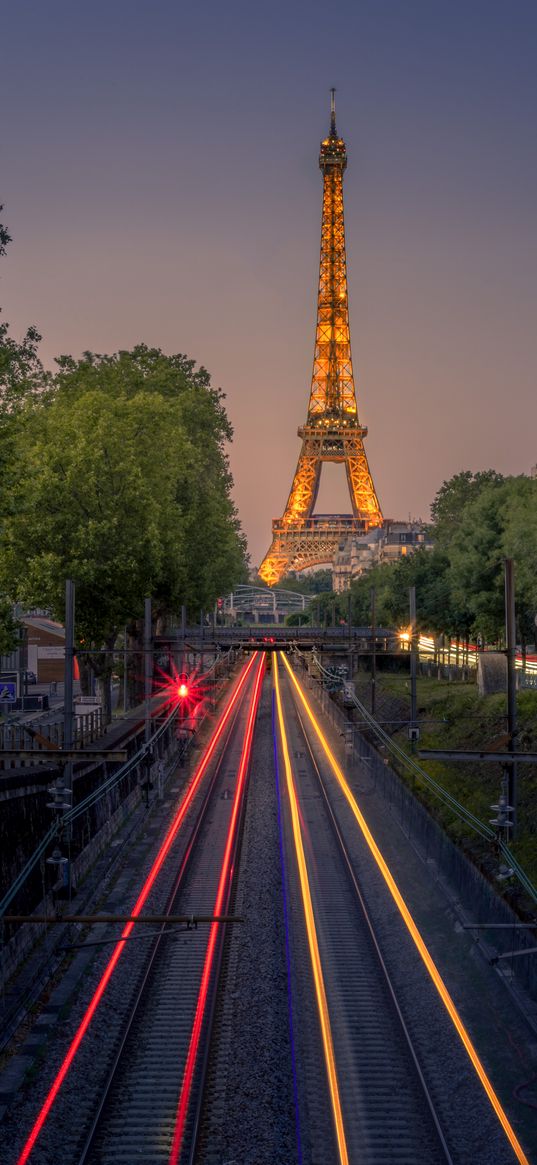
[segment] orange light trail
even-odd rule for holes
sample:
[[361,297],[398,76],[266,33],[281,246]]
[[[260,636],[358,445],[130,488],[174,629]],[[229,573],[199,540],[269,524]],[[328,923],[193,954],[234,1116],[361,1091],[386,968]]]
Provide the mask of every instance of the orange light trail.
[[[176,837],[208,766],[221,736],[247,680],[255,659],[254,654],[240,675],[195,773],[190,788],[176,811],[143,887],[130,913],[135,916],[140,913]],[[45,1099],[17,1161],[17,1165],[26,1165],[32,1151],[97,1009],[125,946],[123,941],[132,933],[135,923],[131,921],[125,926],[108,962],[93,996],[62,1063]]]
[[[203,1025],[218,932],[219,923],[212,923],[209,936],[191,1036],[179,1099],[174,1133],[169,1161],[171,1165],[177,1165],[181,1151],[190,1102],[193,1080]],[[221,914],[226,893],[231,885],[233,870],[231,862],[251,751],[255,723],[263,678],[265,658],[262,654],[256,674],[254,688],[241,755],[232,812],[213,914]]]
[[448,1014],[463,1044],[471,1062],[520,1165],[531,1165],[506,1114],[444,982],[383,856],[378,847],[349,786],[299,682],[283,654],[283,661],[311,724],[323,749],[338,783],[352,811],[372,855],[431,978]]
[[275,659],[274,678],[277,709],[293,832],[303,904],[322,1038],[339,1158],[341,1165],[348,1165],[348,1157],[333,1043],[330,1020],[318,943],[312,902],[301,830],[298,802],[293,777],[281,700],[277,659]]

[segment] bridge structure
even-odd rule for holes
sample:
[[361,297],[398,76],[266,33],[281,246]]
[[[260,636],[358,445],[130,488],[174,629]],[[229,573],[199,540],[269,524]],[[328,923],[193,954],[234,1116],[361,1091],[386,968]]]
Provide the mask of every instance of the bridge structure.
[[280,623],[290,614],[303,612],[312,596],[284,589],[274,589],[246,584],[237,586],[234,591],[223,598],[220,610],[226,621],[234,623],[238,620],[257,623]]
[[234,648],[248,651],[309,650],[371,653],[374,635],[375,651],[401,651],[399,632],[392,628],[377,627],[374,632],[371,627],[342,624],[330,627],[318,626],[265,626],[257,624],[234,626],[205,625],[202,623],[173,630],[154,640],[155,648],[166,648],[173,651],[182,649],[207,653]]
[[[259,575],[266,584],[273,587],[287,572],[333,561],[334,553],[351,537],[383,524],[383,517],[364,447],[367,428],[360,424],[352,363],[350,335],[343,199],[343,177],[347,162],[346,145],[336,131],[335,97],[332,89],[330,131],[321,143],[319,164],[323,177],[323,195],[320,262],[315,350],[309,403],[306,424],[297,431],[303,444],[283,517],[273,520],[271,545],[259,569]],[[322,466],[326,461],[345,464],[352,514],[314,515]]]

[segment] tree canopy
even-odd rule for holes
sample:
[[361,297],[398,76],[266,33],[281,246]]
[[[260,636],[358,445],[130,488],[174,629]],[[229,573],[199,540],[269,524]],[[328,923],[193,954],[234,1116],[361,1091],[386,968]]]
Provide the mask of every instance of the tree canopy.
[[480,634],[491,643],[501,640],[504,630],[504,558],[513,557],[515,564],[517,608],[519,635],[523,642],[535,637],[534,617],[537,611],[537,480],[524,476],[506,478],[492,470],[474,474],[466,470],[443,483],[431,506],[433,550],[423,549],[394,563],[378,566],[352,583],[353,620],[359,624],[370,620],[370,590],[375,585],[377,621],[391,625],[408,621],[408,589],[415,585],[418,623],[422,630],[466,637]]
[[1,571],[5,583],[25,603],[39,602],[61,616],[65,577],[73,577],[77,588],[77,629],[96,646],[112,642],[123,624],[141,612],[144,595],[151,594],[160,614],[177,611],[182,603],[208,607],[223,589],[230,589],[245,571],[245,545],[230,496],[231,480],[224,443],[232,435],[220,394],[211,388],[207,372],[196,373],[184,356],[168,356],[140,345],[130,353],[122,352],[112,357],[87,354],[79,362],[64,357],[43,398],[26,405],[14,451],[17,470],[3,532],[4,553]]
[[[41,338],[35,327],[29,327],[20,342],[11,336],[8,323],[0,319],[0,513],[5,513],[10,498],[14,469],[14,444],[16,431],[21,421],[21,415],[25,402],[45,389],[46,378],[38,353],[38,346]],[[0,579],[0,653],[7,653],[15,647],[17,636],[17,625],[12,614],[12,592],[5,590]],[[11,237],[6,226],[0,221],[0,257],[5,256]],[[0,204],[0,215],[4,208]]]
[[[0,527],[0,645],[6,651],[13,643],[13,623],[10,613],[13,601],[49,608],[55,617],[63,618],[65,578],[76,581],[76,633],[95,649],[112,645],[121,627],[141,616],[144,596],[152,595],[155,613],[162,619],[177,613],[183,603],[197,611],[211,606],[219,594],[247,578],[246,546],[231,495],[232,482],[226,448],[233,435],[221,391],[213,387],[208,372],[182,353],[169,355],[143,344],[111,355],[86,352],[80,360],[68,355],[59,356],[55,373],[45,371],[38,356],[39,333],[30,327],[20,343],[11,337],[7,323],[0,323],[0,459],[2,517]],[[7,229],[0,224],[0,256],[11,240]]]

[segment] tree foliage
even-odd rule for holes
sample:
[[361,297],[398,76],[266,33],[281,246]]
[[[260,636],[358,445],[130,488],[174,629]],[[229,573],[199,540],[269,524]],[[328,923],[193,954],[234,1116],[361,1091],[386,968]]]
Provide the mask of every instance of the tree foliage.
[[380,564],[353,582],[351,589],[353,620],[356,624],[367,625],[371,620],[371,589],[375,588],[375,610],[377,626],[407,626],[409,619],[409,587],[416,587],[418,624],[421,630],[458,633],[462,631],[460,616],[452,605],[449,580],[449,560],[443,551],[420,548],[416,552],[393,563]]
[[285,576],[276,584],[274,589],[282,589],[299,593],[315,595],[330,591],[332,584],[332,568],[322,568],[309,572],[291,573]]
[[[21,415],[25,402],[43,390],[46,378],[38,354],[38,346],[41,338],[35,327],[30,327],[20,342],[10,335],[8,322],[0,321],[0,509],[3,514],[9,504],[14,473],[14,444],[16,431],[21,422]],[[16,624],[12,615],[12,592],[3,588],[0,581],[0,652],[7,653],[15,647],[17,637]],[[11,237],[6,226],[0,221],[0,257],[5,256]],[[0,204],[0,215],[4,208]]]
[[470,471],[462,471],[443,483],[436,495],[431,505],[431,514],[433,522],[433,532],[435,543],[444,547],[448,546],[458,527],[462,513],[466,506],[477,499],[484,488],[491,484],[500,483],[505,479],[493,470],[487,470],[474,474]]
[[[232,434],[220,391],[211,388],[209,374],[182,355],[167,357],[159,350],[142,346],[110,357],[86,353],[81,361],[63,356],[43,395],[25,402],[13,447],[15,470],[3,531],[3,550],[0,577],[10,593],[25,603],[45,605],[58,617],[63,618],[64,580],[70,576],[76,583],[76,633],[95,649],[112,646],[121,627],[141,615],[144,596],[152,595],[155,613],[163,617],[177,612],[183,602],[196,609],[210,606],[219,594],[246,576],[245,545],[230,493],[232,483],[225,446]],[[102,670],[97,654],[91,661],[98,675]]]
[[523,476],[505,478],[490,470],[480,474],[460,474],[445,484],[439,492],[432,508],[436,521],[433,531],[436,545],[442,548],[449,560],[449,581],[452,606],[461,612],[472,634],[481,634],[486,641],[499,641],[503,637],[505,621],[504,578],[504,559],[512,556],[515,566],[517,613],[520,639],[534,638],[533,616],[537,610],[537,480]]
[[432,505],[434,550],[422,549],[393,563],[378,566],[352,583],[353,620],[358,624],[370,622],[371,586],[376,588],[376,617],[379,624],[396,625],[408,622],[408,591],[415,585],[418,625],[423,630],[466,638],[481,635],[489,642],[501,642],[504,631],[504,558],[513,557],[515,565],[518,629],[521,642],[535,640],[534,616],[537,611],[537,480],[523,476],[506,478],[492,470],[473,475],[469,470],[456,475],[441,486]]

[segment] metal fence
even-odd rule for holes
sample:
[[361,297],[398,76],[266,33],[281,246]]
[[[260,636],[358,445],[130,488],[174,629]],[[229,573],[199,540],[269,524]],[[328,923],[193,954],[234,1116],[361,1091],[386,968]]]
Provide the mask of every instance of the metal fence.
[[[62,720],[33,719],[29,726],[33,733],[29,732],[24,724],[12,721],[0,726],[0,752],[4,750],[30,750],[36,752],[36,763],[47,755],[47,748],[34,736],[35,731],[48,740],[54,750],[63,746],[64,725]],[[91,710],[78,714],[74,718],[73,747],[82,747],[97,740],[103,733],[102,708],[94,706]],[[16,767],[20,762],[15,758],[11,759],[1,758],[4,767]],[[33,760],[26,760],[25,764],[33,765]]]

